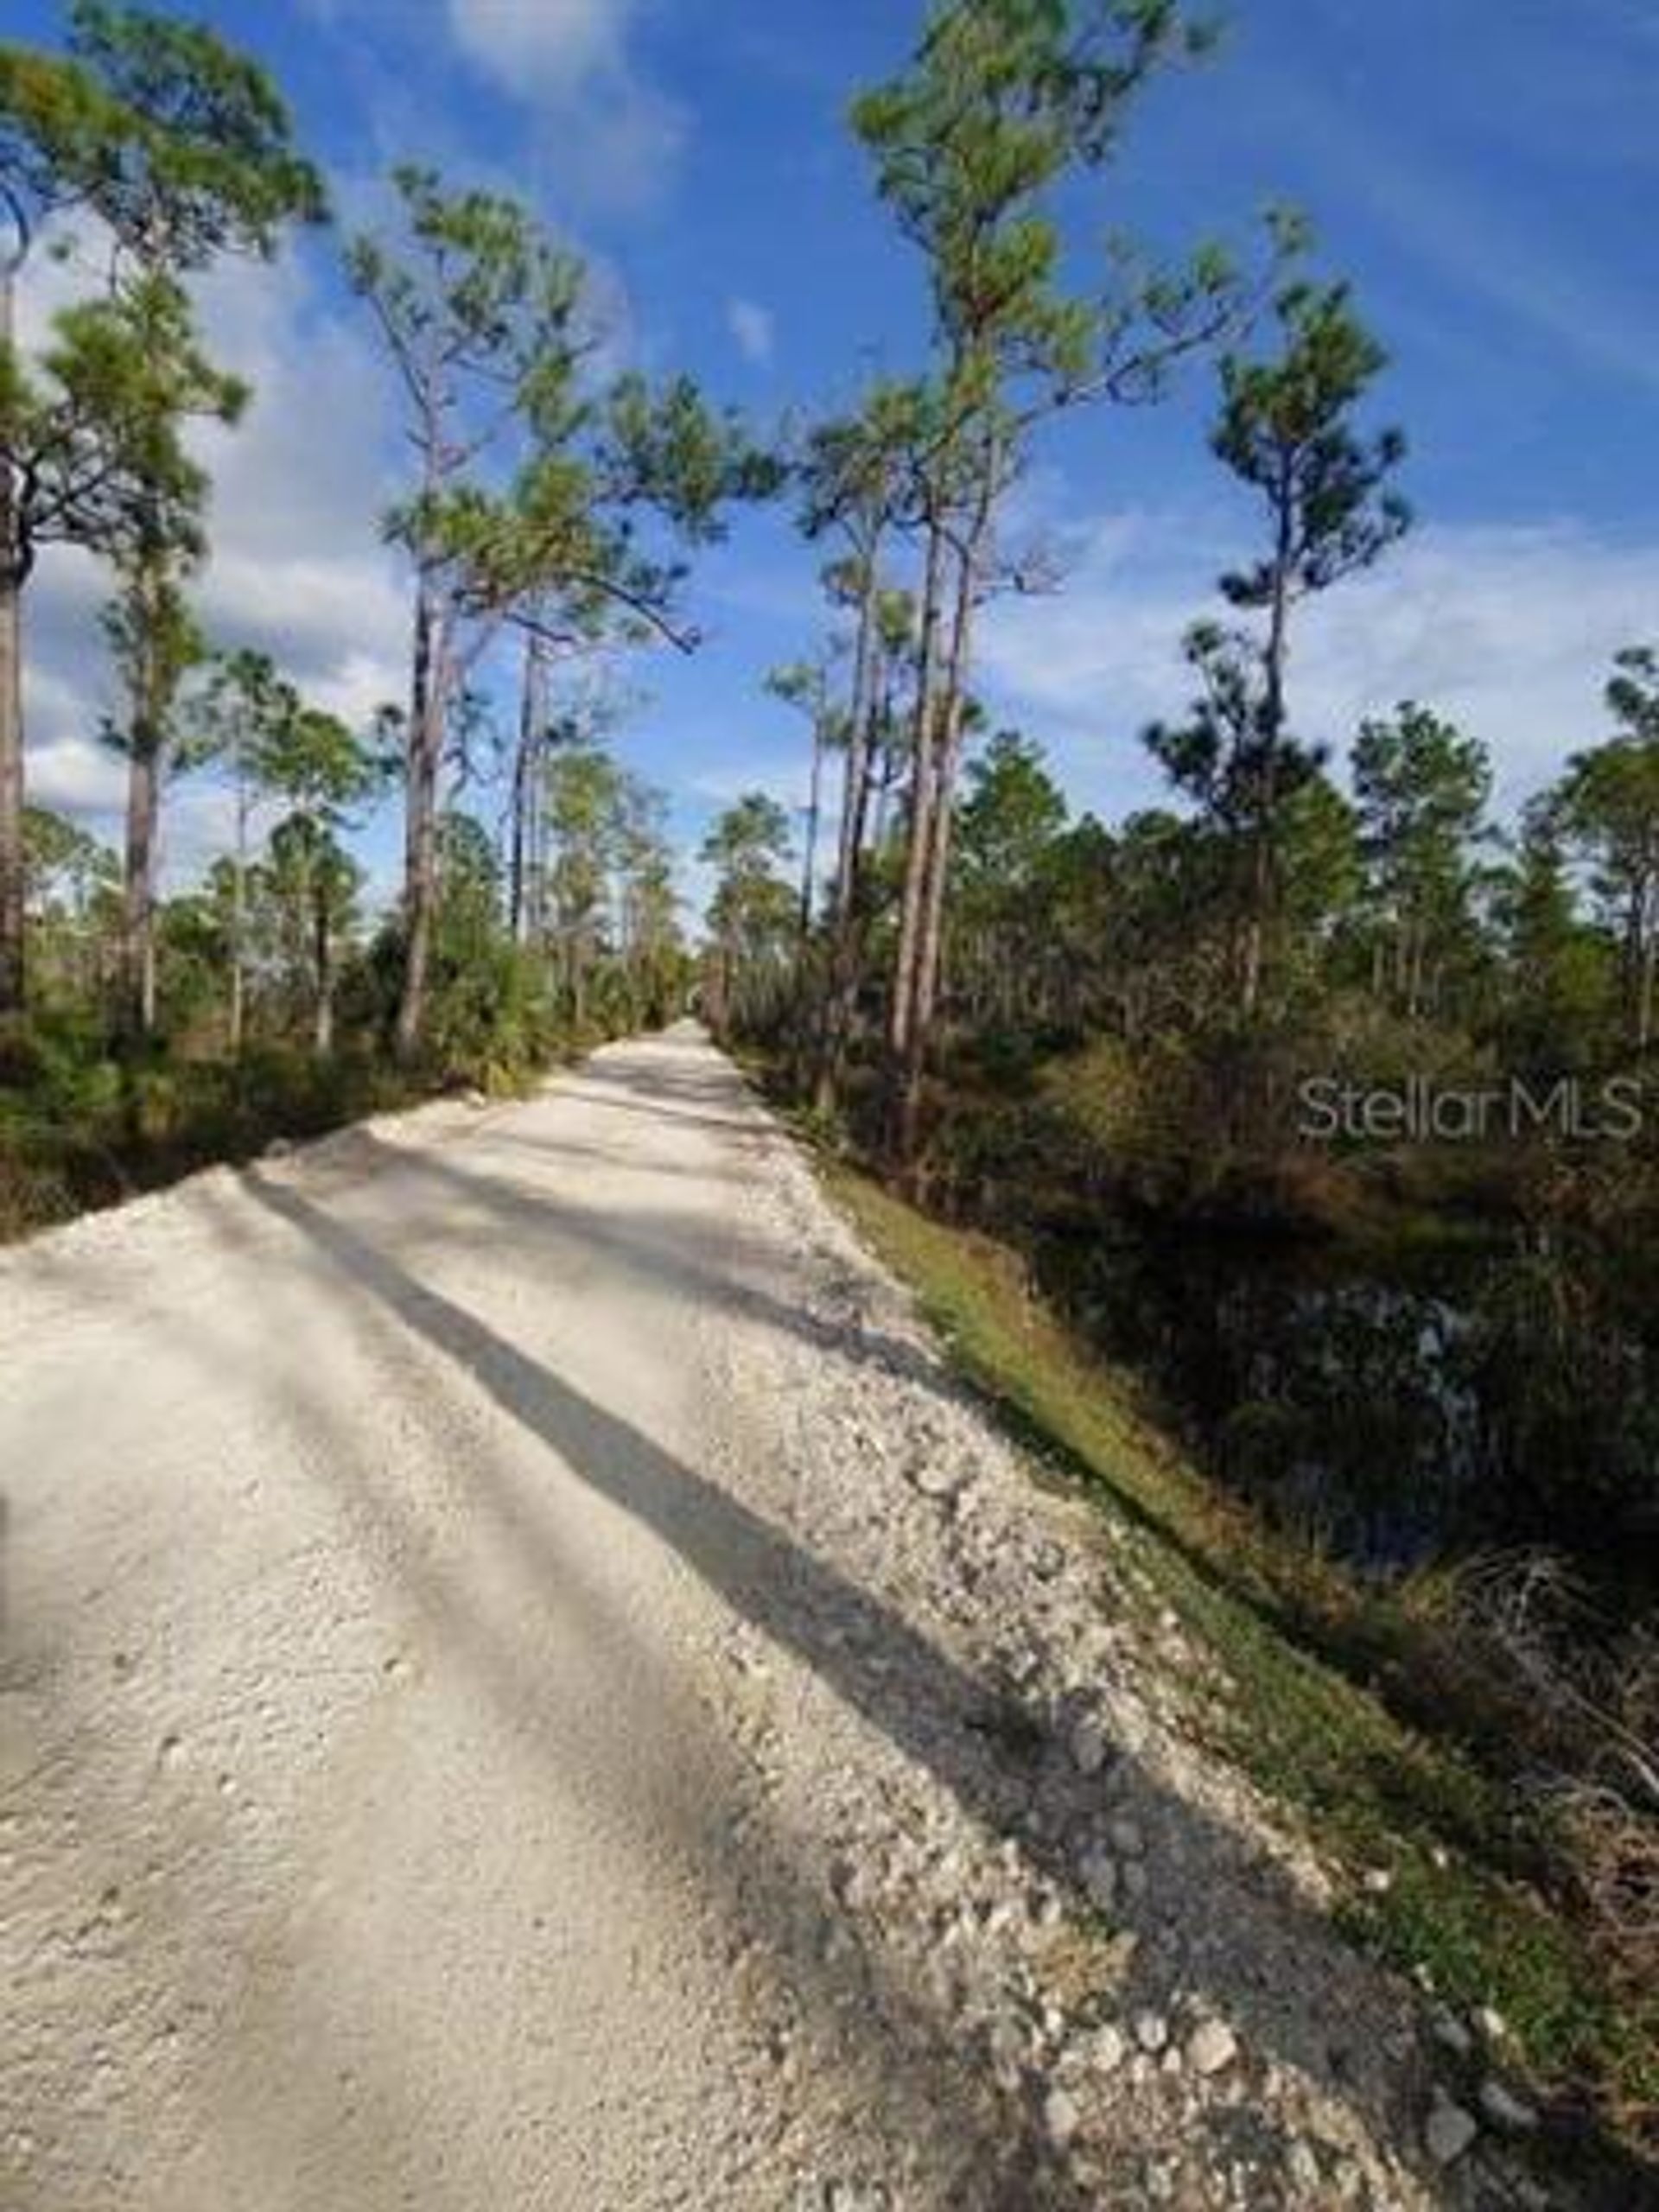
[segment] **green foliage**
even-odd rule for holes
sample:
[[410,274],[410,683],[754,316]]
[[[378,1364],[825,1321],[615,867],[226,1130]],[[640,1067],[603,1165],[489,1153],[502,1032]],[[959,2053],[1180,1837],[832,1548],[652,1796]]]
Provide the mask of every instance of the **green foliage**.
[[73,0],[66,56],[52,56],[12,44],[0,45],[0,179],[22,181],[38,204],[87,208],[145,268],[181,270],[203,267],[223,251],[270,254],[281,229],[290,220],[321,221],[326,207],[317,173],[293,149],[289,111],[265,72],[204,25],[100,0]]
[[26,370],[18,356],[0,347],[0,456],[11,468],[19,491],[8,509],[10,543],[0,543],[0,563],[16,585],[27,580],[41,546],[67,543],[131,558],[145,541],[196,545],[204,479],[186,449],[181,426],[191,418],[234,422],[245,397],[238,383],[215,372],[195,344],[186,296],[171,279],[145,278],[118,295],[79,303],[60,312],[37,372]]
[[1656,976],[1659,969],[1659,653],[1643,647],[1621,653],[1605,698],[1619,728],[1612,740],[1573,756],[1549,804],[1554,830],[1589,867],[1593,891],[1621,946],[1628,1039],[1639,1050],[1645,1049],[1656,1034]]
[[970,400],[993,397],[986,374],[1039,375],[1071,390],[1098,371],[1103,317],[1095,303],[1057,291],[1059,238],[1047,201],[1071,168],[1099,166],[1111,156],[1136,96],[1161,67],[1200,50],[1205,36],[1174,0],[1099,0],[1075,10],[1043,0],[954,0],[933,11],[908,73],[861,96],[853,106],[854,130],[875,159],[878,188],[906,232],[927,255],[937,322]]
[[1387,358],[1352,314],[1346,287],[1294,284],[1276,300],[1279,351],[1265,361],[1230,353],[1221,364],[1222,407],[1211,441],[1218,458],[1257,496],[1264,513],[1268,550],[1252,566],[1222,575],[1219,588],[1235,607],[1262,618],[1259,632],[1203,620],[1189,630],[1185,652],[1201,689],[1185,724],[1152,726],[1145,741],[1177,788],[1199,807],[1215,836],[1215,887],[1225,913],[1232,988],[1246,1017],[1255,1017],[1269,987],[1286,994],[1287,813],[1322,769],[1325,748],[1295,737],[1287,691],[1292,612],[1297,604],[1374,563],[1408,526],[1409,512],[1387,480],[1404,454],[1403,438],[1390,429],[1367,442],[1352,428],[1351,414]]
[[1017,901],[1031,891],[1044,865],[1048,849],[1066,823],[1068,812],[1065,798],[1045,766],[1041,749],[1013,730],[999,730],[968,770],[968,793],[958,823],[958,860],[966,888]]
[[710,1014],[719,1027],[748,1028],[777,1017],[787,994],[791,957],[798,941],[798,924],[795,893],[776,872],[786,861],[791,844],[788,815],[779,803],[762,792],[747,793],[719,816],[704,840],[700,856],[718,878],[708,915],[714,938]]
[[1459,976],[1478,959],[1476,909],[1481,851],[1491,837],[1484,818],[1492,782],[1490,759],[1484,745],[1427,709],[1410,702],[1402,704],[1392,721],[1363,723],[1354,745],[1352,765],[1363,850],[1370,868],[1372,933],[1379,981],[1408,1016],[1446,1003]]
[[1280,351],[1268,361],[1230,353],[1222,364],[1222,410],[1211,441],[1218,459],[1261,499],[1274,533],[1274,551],[1262,562],[1223,578],[1223,589],[1235,606],[1248,609],[1268,609],[1281,592],[1305,598],[1375,563],[1409,525],[1409,510],[1388,481],[1405,454],[1404,436],[1390,429],[1367,442],[1351,427],[1351,414],[1386,364],[1387,353],[1353,315],[1348,287],[1294,284],[1275,302]]

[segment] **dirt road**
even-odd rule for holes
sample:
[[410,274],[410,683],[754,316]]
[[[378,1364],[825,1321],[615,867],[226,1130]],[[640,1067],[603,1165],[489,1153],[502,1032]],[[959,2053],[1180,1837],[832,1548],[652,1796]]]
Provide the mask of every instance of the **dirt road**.
[[1440,2199],[1394,2154],[1421,2108],[1407,2013],[1328,1937],[1309,1881],[1266,1848],[1244,1803],[1166,1736],[1109,1611],[1110,1571],[954,1393],[900,1299],[863,1259],[728,1065],[689,1029],[611,1051],[520,1107],[437,1106],[238,1175],[225,1172],[0,1256],[0,1468],[4,1611],[0,1655],[0,2205],[16,2212],[599,2212],[1109,2202],[1415,2204]]

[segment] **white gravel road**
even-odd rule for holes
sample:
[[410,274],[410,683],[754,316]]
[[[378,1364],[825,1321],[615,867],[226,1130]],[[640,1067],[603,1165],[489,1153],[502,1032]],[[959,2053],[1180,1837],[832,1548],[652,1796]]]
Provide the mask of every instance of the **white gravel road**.
[[[0,2206],[11,2212],[646,2212],[1107,2203],[1418,2205],[1452,2190],[1417,2150],[1427,2091],[1407,2006],[1328,1936],[1312,1875],[1274,1850],[1243,1795],[1169,1735],[1111,1609],[1111,1567],[952,1391],[902,1300],[863,1257],[728,1063],[689,1028],[609,1051],[523,1106],[437,1106],[83,1223],[0,1257]],[[1190,1661],[1167,1623],[1160,1664]]]

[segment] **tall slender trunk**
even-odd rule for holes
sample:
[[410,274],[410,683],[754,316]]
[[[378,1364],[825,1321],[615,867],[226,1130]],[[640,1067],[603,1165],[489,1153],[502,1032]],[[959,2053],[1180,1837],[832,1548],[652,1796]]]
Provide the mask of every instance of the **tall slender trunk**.
[[1281,750],[1286,719],[1285,677],[1287,657],[1293,495],[1287,467],[1279,486],[1276,534],[1268,639],[1264,653],[1263,755],[1260,770],[1258,811],[1253,845],[1240,996],[1244,1018],[1253,1020],[1259,1008],[1264,983],[1267,937],[1276,893],[1276,836]]
[[970,522],[957,556],[954,607],[948,652],[938,709],[931,720],[934,756],[930,812],[922,835],[914,948],[910,974],[911,1003],[899,1054],[895,1122],[898,1157],[905,1166],[914,1161],[919,1148],[924,1080],[934,1027],[942,970],[944,923],[951,849],[955,795],[965,725],[966,695],[971,658],[972,629],[985,547],[990,531],[1003,463],[1001,439],[994,429],[988,434]]
[[316,1058],[327,1058],[333,1052],[334,1027],[334,956],[327,901],[328,891],[326,880],[314,893],[314,968],[315,995],[314,1011],[314,1048]]
[[429,583],[422,582],[416,616],[410,716],[407,738],[404,906],[405,961],[395,1039],[397,1058],[406,1065],[418,1055],[424,1026],[437,895],[437,805],[444,732],[446,644],[442,622]]
[[864,553],[837,859],[834,931],[815,1085],[815,1105],[823,1113],[833,1111],[844,1078],[845,1059],[855,1012],[861,948],[861,866],[870,780],[880,594],[879,536],[874,533]]
[[918,1008],[924,1029],[931,1023],[937,1002],[942,965],[943,925],[951,851],[955,793],[961,764],[974,614],[978,582],[980,548],[974,544],[963,555],[951,644],[935,816],[928,857],[927,899],[918,990]]
[[522,677],[518,734],[514,760],[509,874],[509,916],[511,934],[515,943],[525,942],[531,920],[530,880],[536,797],[547,720],[547,680],[545,650],[542,639],[533,635],[526,638]]
[[[0,466],[0,1016],[21,1011],[25,999],[25,894],[23,842],[25,781],[22,686],[22,596],[29,567],[20,535],[15,487],[10,466]],[[15,268],[10,259],[0,264],[0,360],[7,358],[13,340]]]
[[147,703],[135,717],[131,731],[126,807],[123,934],[122,1027],[128,1037],[149,1038],[155,1031],[156,1014],[156,967],[154,936],[156,883],[162,772],[161,737]]
[[165,773],[168,709],[167,649],[162,634],[168,585],[167,556],[157,535],[150,533],[136,562],[128,588],[131,663],[127,673],[130,686],[124,863],[122,997],[118,1027],[128,1039],[150,1038],[156,1019],[156,898],[162,793]]
[[[933,1036],[942,972],[944,923],[952,837],[955,796],[964,728],[965,696],[978,566],[978,536],[959,556],[954,613],[938,728],[932,808],[924,842],[921,897],[910,1019],[900,1065],[898,1109],[899,1156],[903,1163],[912,1163],[919,1149],[925,1077]],[[982,532],[988,516],[982,515],[977,527]]]
[[232,862],[228,1043],[232,1058],[239,1058],[244,1048],[246,1021],[246,944],[247,863],[251,797],[238,739],[233,760],[236,791],[235,844]]
[[799,933],[802,952],[805,950],[815,918],[817,857],[822,807],[822,793],[824,753],[824,720],[822,711],[813,716],[811,766],[799,909]]
[[929,526],[921,619],[921,650],[915,713],[909,814],[899,938],[887,1027],[889,1077],[896,1098],[913,1025],[929,844],[935,801],[939,646],[945,549],[944,529],[936,522]]

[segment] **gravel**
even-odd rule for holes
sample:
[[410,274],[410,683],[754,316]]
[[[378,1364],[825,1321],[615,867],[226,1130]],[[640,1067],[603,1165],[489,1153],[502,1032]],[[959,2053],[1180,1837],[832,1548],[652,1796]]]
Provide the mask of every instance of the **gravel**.
[[1232,2212],[1338,2202],[1392,2212],[1477,2202],[1476,2121],[1431,2088],[1440,2050],[1400,1989],[1340,1941],[1319,1864],[1189,1726],[1184,1634],[1084,1505],[1039,1490],[728,1064],[690,1028],[611,1051],[519,1107],[449,1103],[179,1190],[0,1256],[0,1459],[10,1495],[0,1978],[8,1992],[0,2199],[70,2212],[473,2212],[489,2203],[603,2211],[1034,2212],[1155,2202]]

